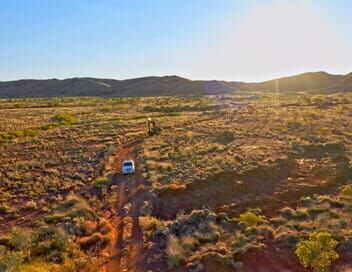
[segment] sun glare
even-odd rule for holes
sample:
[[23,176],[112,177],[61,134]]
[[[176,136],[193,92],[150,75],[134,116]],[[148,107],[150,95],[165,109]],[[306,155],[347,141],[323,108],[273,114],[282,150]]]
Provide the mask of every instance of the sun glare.
[[209,69],[208,73],[214,77],[219,77],[226,75],[226,79],[238,78],[248,80],[263,80],[274,76],[279,76],[307,71],[321,70],[325,69],[334,72],[345,71],[352,61],[347,45],[342,36],[340,36],[332,24],[325,17],[320,9],[307,1],[272,1],[264,4],[257,4],[238,22],[227,31],[224,36],[215,42],[211,48],[205,53],[207,57],[201,56],[202,59],[207,59],[207,65],[200,65],[202,70]]

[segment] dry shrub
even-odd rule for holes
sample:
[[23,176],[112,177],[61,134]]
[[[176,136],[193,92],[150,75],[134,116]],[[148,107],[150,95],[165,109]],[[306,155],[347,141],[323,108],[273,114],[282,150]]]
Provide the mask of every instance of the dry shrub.
[[291,230],[284,227],[278,227],[280,228],[276,229],[275,241],[280,244],[286,247],[290,248],[294,248],[294,247],[297,243],[300,237],[300,235],[296,232]]
[[24,208],[29,210],[33,210],[37,209],[37,205],[36,202],[32,201],[28,201],[25,205]]
[[144,201],[140,209],[140,214],[146,216],[151,215],[153,211],[153,206],[151,202],[149,201]]
[[172,235],[171,234],[168,238],[167,243],[167,247],[166,251],[167,255],[167,259],[169,268],[174,268],[179,266],[184,262],[186,257],[185,252],[179,240],[176,236]]
[[161,193],[170,192],[182,191],[186,190],[186,186],[182,184],[183,185],[172,183],[170,184],[162,185],[156,188],[157,192]]
[[188,235],[181,238],[181,240],[182,247],[183,247],[185,251],[189,252],[194,250],[199,244],[199,240],[195,237],[190,235]]
[[98,231],[103,234],[107,234],[111,232],[113,229],[113,228],[108,220],[105,219],[101,219],[98,223],[97,228]]
[[80,229],[83,236],[87,236],[92,235],[94,231],[96,228],[96,223],[93,221],[86,220],[82,219],[80,219],[78,224]]
[[107,246],[111,241],[110,237],[106,235],[102,235],[101,233],[95,233],[91,236],[87,237],[85,237],[79,240],[79,244],[81,248],[87,251],[97,251],[101,250]]
[[288,207],[285,207],[280,210],[282,217],[284,217],[286,219],[290,219],[293,215],[295,212],[292,208]]

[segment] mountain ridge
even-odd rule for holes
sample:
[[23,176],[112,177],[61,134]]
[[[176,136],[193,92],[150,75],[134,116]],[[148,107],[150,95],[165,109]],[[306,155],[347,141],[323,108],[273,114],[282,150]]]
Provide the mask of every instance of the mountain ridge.
[[78,77],[63,79],[23,79],[12,81],[0,81],[0,98],[56,97],[65,96],[92,96],[115,97],[142,96],[180,96],[211,95],[226,94],[239,92],[274,91],[286,93],[303,92],[311,91],[324,93],[345,92],[352,92],[352,73],[341,75],[330,74],[323,71],[317,72],[310,72],[259,82],[222,81],[220,80],[193,80],[174,75],[162,76],[151,76],[120,80],[113,79],[86,77]]

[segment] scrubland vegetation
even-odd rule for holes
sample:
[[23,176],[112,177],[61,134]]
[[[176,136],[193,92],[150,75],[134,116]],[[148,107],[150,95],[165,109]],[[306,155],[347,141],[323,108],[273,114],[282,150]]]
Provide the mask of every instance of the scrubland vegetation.
[[[98,271],[106,259],[120,225],[125,225],[122,238],[136,260],[147,254],[148,260],[138,261],[148,271],[220,271],[260,271],[261,267],[277,271],[349,271],[352,246],[352,97],[349,93],[332,95],[285,95],[274,93],[205,97],[105,98],[65,98],[0,100],[0,271]],[[115,177],[120,168],[118,150],[129,144],[133,150],[139,175],[143,178],[143,187],[124,187],[124,178]],[[136,223],[142,229],[142,249],[134,250]],[[148,135],[147,120],[151,117],[161,131],[155,135]],[[132,198],[140,200],[138,210]],[[120,192],[129,196],[122,202]]]

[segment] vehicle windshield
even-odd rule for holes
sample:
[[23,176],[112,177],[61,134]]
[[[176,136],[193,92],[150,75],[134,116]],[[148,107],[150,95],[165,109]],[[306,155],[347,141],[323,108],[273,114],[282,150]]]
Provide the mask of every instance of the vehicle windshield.
[[125,161],[124,166],[132,167],[132,163],[130,162],[126,162]]

